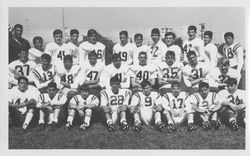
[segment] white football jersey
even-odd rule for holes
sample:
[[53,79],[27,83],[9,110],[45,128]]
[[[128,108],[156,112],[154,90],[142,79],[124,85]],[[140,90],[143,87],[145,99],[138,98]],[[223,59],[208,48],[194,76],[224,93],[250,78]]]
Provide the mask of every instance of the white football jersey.
[[152,109],[154,109],[157,105],[162,104],[162,99],[161,95],[157,92],[153,91],[151,91],[151,93],[147,96],[141,91],[134,93],[132,97],[130,106],[136,106]]
[[72,105],[76,106],[80,106],[89,104],[93,104],[93,105],[97,106],[99,105],[99,101],[97,97],[97,96],[91,94],[85,99],[81,97],[83,96],[79,95],[75,95],[70,101],[69,107],[73,106]]
[[226,43],[223,48],[223,52],[224,58],[225,56],[228,60],[229,58],[230,63],[230,67],[233,67],[238,65],[237,70],[239,69],[239,71],[240,71],[243,65],[243,47],[238,43],[233,43],[233,44],[229,46]]
[[220,90],[222,91],[218,92],[216,100],[215,98],[216,103],[217,101],[221,103],[224,102],[228,102],[232,103],[236,105],[242,104],[246,104],[247,97],[245,96],[247,96],[246,91],[237,89],[233,94],[229,93],[227,89],[225,90]]
[[129,104],[129,100],[131,96],[131,91],[128,89],[119,89],[118,93],[117,94],[113,93],[114,92],[110,89],[106,89],[100,92],[101,96],[101,106],[109,106],[113,109],[111,110],[115,110],[121,105],[127,105]]
[[79,47],[72,43],[73,42],[67,42],[69,43],[65,44],[65,49],[68,53],[72,55],[73,59],[73,64],[75,64],[79,65]]
[[16,60],[12,62],[9,65],[9,83],[14,84],[12,85],[17,85],[18,82],[17,81],[14,77],[14,73],[16,72],[28,78],[29,80],[29,82],[33,82],[31,77],[30,76],[31,71],[35,68],[36,64],[35,62],[28,60],[28,61],[24,63],[19,60]]
[[32,70],[31,75],[31,76],[37,88],[40,89],[46,87],[47,87],[48,83],[52,81],[49,81],[54,78],[56,73],[55,68],[55,67],[52,63],[51,66],[48,70],[44,71],[42,67],[42,64],[39,64]]
[[131,77],[136,79],[140,81],[141,83],[144,79],[145,80],[151,81],[149,80],[157,78],[157,67],[155,65],[151,64],[148,64],[143,66],[139,65],[131,65],[130,68],[129,72],[130,76]]
[[[23,92],[18,89],[18,86],[16,86],[9,90],[9,98],[8,102],[12,104],[20,104],[22,103],[30,100],[33,99],[37,102],[38,100],[38,96],[39,98],[40,93],[36,87],[29,85],[27,90]],[[18,108],[18,109],[22,114],[26,112],[27,111],[27,107],[25,106],[26,107]]]
[[199,63],[194,67],[193,67],[189,64],[187,64],[187,65],[183,67],[183,77],[184,83],[187,85],[185,86],[191,87],[191,81],[194,80],[201,78],[205,78],[205,77],[208,73],[210,71],[210,67],[209,64],[201,62],[197,62]]
[[120,68],[118,69],[112,64],[109,65],[104,67],[102,74],[100,78],[100,84],[102,87],[111,88],[110,85],[110,78],[116,75],[117,73],[118,75],[118,76],[121,82],[121,88],[129,88],[130,86],[130,79],[128,71],[129,73],[129,66],[125,64],[121,64]]
[[165,58],[167,57],[165,57],[168,50],[169,51],[173,51],[175,54],[175,60],[176,62],[180,62],[181,48],[177,45],[172,45],[168,47],[167,46],[167,51],[165,52],[162,57],[162,61],[165,62]]
[[80,82],[79,81],[79,77],[78,77],[80,70],[80,66],[78,65],[73,65],[70,70],[66,70],[64,66],[64,65],[61,64],[61,65],[56,66],[56,75],[55,80],[56,78],[55,82],[56,82],[59,89],[62,89],[63,87],[60,83],[60,81],[62,81],[70,84],[72,89],[73,87],[75,90],[78,86]]
[[163,57],[165,57],[164,54],[166,53],[167,49],[167,48],[166,44],[161,41],[161,39],[156,43],[158,44],[153,44],[150,49],[150,58],[151,58],[150,62],[153,64],[158,64],[156,63],[161,62]]
[[127,65],[131,65],[133,61],[133,53],[136,48],[136,45],[132,43],[130,43],[128,42],[127,44],[123,46],[119,43],[115,44],[113,48],[113,53],[116,53],[120,55],[121,57],[122,62],[126,64]]
[[193,104],[194,104],[200,108],[205,110],[209,108],[209,106],[215,103],[216,93],[214,92],[209,92],[206,98],[204,100],[199,93],[195,93],[189,96],[191,97],[188,99],[188,103]]
[[42,93],[44,94],[40,94],[38,102],[36,106],[39,108],[42,106],[42,103],[50,102],[51,105],[64,105],[66,103],[67,99],[67,97],[63,94],[65,93],[56,93],[56,94],[52,99],[50,98],[48,93]]
[[97,61],[99,62],[103,62],[101,63],[105,64],[105,45],[99,42],[96,42],[96,44],[93,44],[88,41],[84,41],[86,42],[81,43],[79,47],[80,64],[83,67],[88,60],[88,54],[89,52],[94,50],[97,54],[97,59],[98,57]]
[[37,63],[36,61],[40,58],[43,53],[43,52],[35,48],[32,48],[28,50],[29,54],[28,55],[28,59]]
[[[151,57],[150,52],[150,47],[147,45],[143,45],[139,47],[135,47],[133,54],[133,65],[138,65],[139,63],[139,59],[138,59],[140,51],[141,53],[142,51],[147,53],[148,60],[151,60],[150,55]],[[148,62],[149,64],[149,61]]]
[[209,86],[212,87],[218,87],[221,83],[225,84],[228,79],[231,78],[235,78],[239,83],[241,76],[239,72],[237,70],[230,68],[229,69],[226,75],[222,75],[220,70],[219,67],[217,67],[212,69],[211,69],[209,73],[207,74],[206,79],[210,80],[209,81]]
[[204,50],[207,57],[209,61],[209,64],[212,66],[210,67],[215,67],[217,66],[218,52],[217,47],[212,43],[208,43],[210,44],[205,45]]

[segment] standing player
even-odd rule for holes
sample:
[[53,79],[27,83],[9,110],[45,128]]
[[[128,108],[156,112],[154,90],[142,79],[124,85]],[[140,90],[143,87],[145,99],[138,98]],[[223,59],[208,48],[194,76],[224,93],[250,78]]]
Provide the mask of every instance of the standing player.
[[44,119],[45,117],[45,113],[48,112],[49,114],[48,119],[47,121],[51,131],[55,131],[58,127],[58,119],[60,111],[61,106],[65,104],[67,100],[67,98],[63,93],[59,93],[55,82],[50,82],[47,87],[47,93],[40,94],[38,102],[36,106],[39,110],[39,122],[38,129],[39,131],[44,129],[45,127],[45,123]]
[[79,44],[78,40],[79,36],[79,31],[76,29],[71,29],[70,32],[70,40],[65,46],[65,50],[69,52],[69,54],[72,54],[73,60],[73,64],[78,65],[79,65]]
[[142,91],[136,92],[132,97],[130,107],[130,111],[133,115],[134,119],[134,128],[132,128],[136,131],[140,131],[142,128],[142,123],[146,125],[150,125],[153,121],[156,128],[157,130],[162,131],[163,131],[164,125],[161,120],[162,103],[160,94],[158,92],[152,91],[152,87],[151,83],[147,80],[143,80],[141,84],[142,88]]
[[117,75],[113,77],[110,80],[111,89],[106,89],[101,92],[101,109],[105,112],[106,120],[108,127],[109,131],[115,131],[116,129],[115,125],[118,121],[119,119],[119,123],[121,124],[121,130],[125,131],[126,130],[129,128],[126,119],[126,111],[128,107],[129,100],[131,96],[131,91],[128,89],[120,89],[120,80]]
[[47,54],[42,54],[41,59],[41,64],[39,64],[33,69],[31,73],[32,77],[33,80],[36,86],[42,94],[43,93],[47,91],[46,88],[47,87],[49,83],[54,81],[55,73],[55,67],[52,63],[51,65],[51,56]]
[[152,29],[151,33],[151,37],[153,41],[153,44],[151,46],[150,58],[151,58],[150,62],[153,64],[157,64],[157,63],[162,61],[162,57],[164,57],[164,55],[167,51],[167,48],[165,42],[164,44],[160,38],[160,32],[158,28],[153,28],[155,29]]
[[214,34],[210,31],[205,31],[204,34],[204,50],[207,57],[210,65],[212,66],[210,67],[216,67],[217,65],[217,59],[218,51],[216,46],[212,43],[211,42],[213,35]]
[[39,62],[40,64],[40,58],[43,53],[43,48],[42,50],[43,46],[43,41],[42,37],[38,36],[34,37],[33,40],[34,48],[29,49],[29,57],[28,55],[29,60],[33,61],[38,64]]
[[[19,125],[23,122],[22,127],[22,132],[28,131],[27,130],[27,129],[33,117],[35,106],[36,104],[40,93],[39,92],[35,87],[28,84],[29,83],[27,78],[23,76],[22,76],[18,78],[18,86],[13,87],[10,91],[9,89],[9,101],[8,99],[9,106],[9,110],[11,121],[16,124]],[[22,120],[25,118],[24,123]]]
[[91,51],[95,51],[97,54],[97,62],[102,62],[105,66],[105,45],[97,41],[97,34],[96,30],[92,29],[91,29],[87,31],[88,41],[81,43],[79,48],[80,66],[83,67],[87,61],[87,57],[89,52]]
[[[136,47],[133,53],[133,65],[138,65],[139,63],[139,59],[138,61],[139,55],[139,53],[142,51],[146,52],[148,57],[150,56],[150,47],[148,45],[142,44],[143,42],[143,35],[139,33],[138,33],[134,35],[134,40]],[[148,58],[148,60],[151,60],[151,58]]]
[[130,68],[130,73],[131,83],[132,89],[141,89],[141,83],[143,80],[147,80],[150,81],[151,85],[154,86],[155,84],[155,79],[157,78],[157,74],[156,70],[157,70],[156,66],[151,64],[147,64],[147,53],[143,51],[142,50],[139,54],[138,61],[139,59],[139,65],[137,64],[131,65]]
[[230,62],[227,58],[223,57],[220,59],[219,66],[211,70],[210,71],[206,77],[209,81],[210,88],[211,87],[215,87],[219,90],[225,89],[227,85],[226,83],[229,78],[235,78],[239,83],[241,76],[236,69],[229,68],[230,64]]
[[181,76],[183,65],[182,63],[176,61],[176,56],[174,51],[167,51],[166,55],[165,56],[165,62],[160,62],[158,65],[159,72],[158,81],[161,90],[162,88],[166,89],[171,88],[171,83],[176,82],[180,82],[181,80]]
[[226,90],[221,90],[218,94],[216,99],[218,100],[216,101],[220,101],[221,107],[222,105],[221,116],[222,120],[225,120],[225,123],[229,123],[233,131],[237,131],[238,129],[238,123],[240,122],[244,122],[242,123],[246,124],[245,118],[246,104],[246,95],[245,91],[237,89],[237,80],[233,78],[229,78],[227,81],[227,85],[228,85]]
[[84,130],[90,126],[90,123],[92,115],[92,109],[98,106],[99,105],[99,101],[97,97],[89,92],[90,88],[89,89],[88,85],[83,85],[78,88],[80,95],[76,95],[70,100],[69,105],[68,111],[69,111],[67,120],[66,129],[68,131],[72,129],[73,122],[75,115],[76,111],[79,115],[81,124],[79,129],[82,130]]
[[30,81],[31,83],[32,81],[31,77],[30,79],[30,74],[33,69],[36,65],[36,63],[32,61],[28,60],[28,51],[20,51],[18,55],[19,57],[19,59],[10,63],[9,66],[9,82],[10,88],[14,85],[15,87],[18,83],[17,80],[18,78],[23,76],[27,77]]
[[115,44],[113,48],[113,54],[119,54],[121,58],[122,64],[125,63],[127,65],[131,65],[133,62],[133,53],[136,47],[133,43],[129,43],[128,40],[128,32],[126,31],[122,31],[119,33],[120,43]]
[[200,38],[196,37],[197,29],[195,26],[192,25],[188,27],[188,34],[189,38],[183,42],[184,61],[182,62],[187,65],[188,61],[187,55],[189,51],[194,51],[196,52],[197,60],[200,62],[208,62],[208,59],[205,54],[204,49],[204,43]]
[[105,67],[104,68],[100,79],[100,83],[101,87],[105,87],[106,89],[110,88],[110,83],[109,85],[110,79],[110,78],[115,76],[117,74],[121,84],[121,88],[129,88],[130,86],[130,78],[128,73],[129,71],[129,66],[121,63],[121,58],[119,54],[113,54],[112,57],[112,61],[113,63]]
[[235,69],[240,73],[243,66],[243,47],[238,43],[234,42],[234,34],[231,32],[227,32],[226,34],[225,32],[224,38],[226,42],[226,43],[223,48],[223,56],[230,60],[230,67]]
[[193,109],[198,115],[202,122],[202,126],[204,130],[208,130],[212,127],[211,126],[215,128],[215,129],[219,129],[220,125],[220,123],[218,120],[218,110],[220,109],[221,105],[215,100],[216,96],[216,93],[212,92],[210,92],[209,85],[207,82],[200,82],[199,85],[199,89],[198,93],[195,93],[190,96],[187,103],[189,103],[191,104]]
[[[174,44],[174,39],[175,41],[176,35],[172,32],[167,32],[165,35],[165,39],[167,47],[167,50],[165,54],[162,56],[166,56],[164,55],[168,52],[167,51],[173,51],[175,54],[175,59],[176,57],[175,61],[177,62],[180,62],[181,60],[180,61],[181,55],[181,48],[177,45]],[[163,60],[161,61],[165,62],[165,57],[163,57]]]

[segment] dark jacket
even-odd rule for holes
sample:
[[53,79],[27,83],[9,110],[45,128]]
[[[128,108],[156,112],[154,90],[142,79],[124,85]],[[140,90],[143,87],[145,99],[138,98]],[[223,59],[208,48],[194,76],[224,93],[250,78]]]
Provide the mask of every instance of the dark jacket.
[[21,38],[17,41],[16,39],[12,38],[10,38],[9,41],[9,63],[13,61],[18,59],[18,54],[20,50],[21,52],[21,49],[25,51],[28,51],[31,47],[29,43],[26,39],[22,38]]

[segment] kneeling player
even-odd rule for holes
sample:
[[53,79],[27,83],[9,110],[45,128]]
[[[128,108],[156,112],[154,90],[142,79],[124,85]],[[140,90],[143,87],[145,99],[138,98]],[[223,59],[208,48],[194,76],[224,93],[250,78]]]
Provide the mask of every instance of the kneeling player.
[[[178,82],[173,82],[171,85],[171,89],[169,93],[165,93],[163,96],[164,99],[162,100],[166,99],[167,101],[164,102],[163,106],[164,110],[163,113],[166,117],[168,124],[168,125],[167,129],[169,133],[171,133],[177,130],[177,125],[182,125],[186,123],[188,123],[189,127],[193,124],[193,115],[191,111],[190,113],[190,109],[189,107],[184,104],[186,104],[186,100],[188,97],[188,93],[187,93],[184,91],[182,91]],[[193,125],[194,129],[196,128]]]
[[237,131],[238,129],[238,121],[242,121],[244,125],[245,123],[245,117],[246,99],[246,95],[245,91],[237,89],[237,80],[233,78],[229,78],[227,81],[227,89],[225,90],[220,91],[218,94],[218,98],[215,98],[220,102],[222,106],[221,117],[225,119],[226,123],[229,123],[233,131]]
[[116,122],[117,124],[118,118],[120,119],[121,129],[122,130],[124,131],[128,129],[129,128],[126,119],[126,111],[128,107],[128,103],[131,96],[131,91],[128,89],[120,89],[120,81],[118,77],[118,75],[116,75],[110,79],[110,81],[111,89],[107,89],[102,91],[101,94],[101,107],[104,112],[105,112],[106,120],[109,130],[110,131],[114,131],[116,130],[115,125]]
[[[209,86],[207,82],[200,82],[198,88],[198,93],[195,93],[191,95],[189,99],[189,103],[191,104],[193,109],[198,115],[202,122],[202,126],[204,130],[208,130],[212,127],[211,126],[215,128],[215,129],[219,129],[220,125],[220,123],[218,120],[218,110],[219,110],[221,105],[215,100],[216,96],[216,93],[212,92],[210,92]],[[210,123],[211,120],[211,125]]]
[[80,95],[76,95],[71,99],[69,103],[69,107],[68,114],[69,114],[67,119],[66,130],[71,130],[73,122],[75,115],[76,112],[78,112],[80,119],[81,124],[79,130],[84,130],[90,126],[90,122],[92,115],[92,110],[93,108],[98,106],[99,102],[98,98],[94,95],[89,93],[90,88],[89,87],[88,85],[81,85],[78,89],[78,90],[80,93]]
[[44,93],[40,95],[38,104],[35,106],[40,109],[39,112],[39,121],[38,130],[43,130],[45,127],[45,123],[44,119],[46,111],[49,111],[48,125],[50,125],[50,129],[51,131],[55,131],[58,127],[58,119],[60,111],[61,106],[65,104],[67,100],[67,97],[62,93],[57,92],[57,86],[55,82],[50,82],[47,87],[47,93]]
[[139,131],[142,129],[141,122],[146,125],[149,125],[153,120],[154,118],[154,123],[155,125],[157,130],[162,131],[165,125],[162,123],[161,119],[162,103],[162,99],[159,93],[154,91],[152,91],[152,85],[149,81],[145,80],[143,80],[141,84],[143,90],[136,93],[132,96],[130,108],[130,112],[133,114],[134,118],[134,129],[135,131]]

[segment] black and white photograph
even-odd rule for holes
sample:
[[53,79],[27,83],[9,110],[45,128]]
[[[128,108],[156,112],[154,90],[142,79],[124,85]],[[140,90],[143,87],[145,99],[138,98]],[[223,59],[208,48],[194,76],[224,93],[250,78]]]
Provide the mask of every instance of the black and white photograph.
[[7,4],[5,8],[5,24],[3,33],[7,34],[4,43],[6,59],[2,64],[6,72],[8,83],[4,81],[4,94],[6,101],[2,102],[5,117],[0,121],[5,120],[7,140],[6,145],[8,152],[15,150],[43,149],[108,150],[235,150],[247,151],[247,118],[247,87],[248,25],[249,9],[245,6],[220,6],[172,5],[161,1],[153,5],[133,3],[123,5],[118,3],[102,5],[93,3],[89,5],[80,4],[67,6],[66,3],[58,5],[39,5],[33,2],[34,6],[29,5]]

